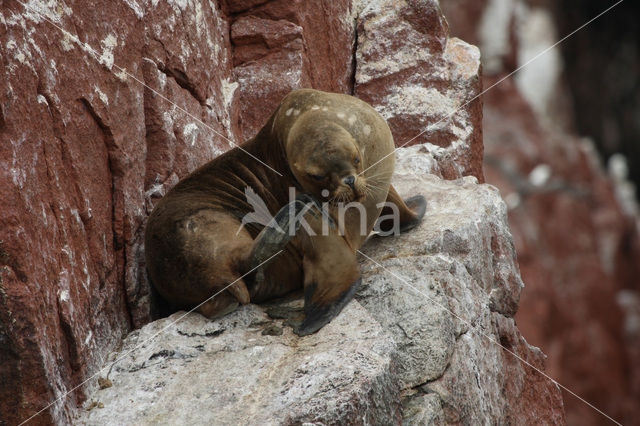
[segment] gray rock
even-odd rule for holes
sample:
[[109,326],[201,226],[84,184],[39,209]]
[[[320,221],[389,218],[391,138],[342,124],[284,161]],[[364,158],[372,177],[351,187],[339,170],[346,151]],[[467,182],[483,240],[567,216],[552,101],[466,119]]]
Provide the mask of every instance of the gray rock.
[[104,409],[95,408],[80,417],[79,422],[87,424],[274,424],[321,420],[330,424],[346,420],[373,422],[376,418],[392,424],[399,416],[399,389],[391,373],[391,355],[396,346],[378,323],[358,303],[353,303],[328,327],[307,338],[299,338],[286,327],[282,336],[268,336],[260,333],[274,322],[256,305],[248,305],[217,321],[210,321],[198,314],[181,312],[154,322],[130,334],[126,339],[109,376],[114,386],[96,392],[91,399],[104,404]]
[[[536,420],[563,423],[560,390],[504,350],[501,344],[537,368],[542,368],[543,354],[525,343],[511,318],[517,307],[519,293],[522,287],[506,217],[506,208],[494,187],[477,184],[474,177],[449,182],[420,172],[430,166],[431,156],[422,149],[400,149],[394,185],[402,195],[421,193],[429,200],[425,219],[418,228],[397,237],[372,237],[361,251],[363,284],[357,295],[341,314],[316,334],[299,339],[281,320],[271,320],[260,306],[250,305],[213,322],[195,314],[178,313],[131,333],[111,360],[120,359],[108,374],[114,386],[96,391],[89,399],[105,406],[80,413],[79,424],[303,424],[370,424],[525,423]],[[283,327],[282,335],[270,332]]]

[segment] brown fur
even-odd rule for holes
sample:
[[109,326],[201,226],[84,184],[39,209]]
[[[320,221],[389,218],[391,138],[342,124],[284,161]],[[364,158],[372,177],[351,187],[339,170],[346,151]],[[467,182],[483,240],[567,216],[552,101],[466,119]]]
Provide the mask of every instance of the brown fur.
[[[147,266],[153,284],[164,298],[178,308],[192,308],[236,280],[234,285],[203,305],[198,311],[211,318],[234,309],[239,303],[258,302],[283,295],[300,287],[314,285],[313,302],[321,304],[336,300],[360,275],[355,253],[371,230],[380,212],[376,204],[386,201],[394,165],[394,155],[389,156],[363,174],[357,175],[393,151],[394,147],[391,133],[384,119],[367,104],[353,97],[304,89],[290,93],[257,135],[241,147],[281,173],[283,178],[239,149],[233,149],[206,164],[182,180],[159,202],[149,218],[145,238]],[[344,235],[333,229],[329,235],[309,237],[305,234],[294,237],[283,252],[265,266],[264,282],[253,282],[251,276],[238,280],[247,270],[247,259],[262,225],[248,224],[236,235],[243,216],[254,210],[246,201],[243,189],[248,186],[252,187],[273,214],[289,202],[288,187],[296,187],[297,191],[313,194],[318,200],[331,202],[359,200],[366,209],[366,232],[362,236],[359,229],[360,213],[357,209],[346,210]],[[411,220],[415,215],[392,190],[391,195],[406,220]],[[322,229],[320,219],[307,219],[318,235]],[[353,189],[344,182],[345,176],[354,176]],[[329,197],[322,196],[322,189],[329,189]],[[337,217],[336,209],[332,206],[331,215]],[[323,176],[321,181],[311,175]]]

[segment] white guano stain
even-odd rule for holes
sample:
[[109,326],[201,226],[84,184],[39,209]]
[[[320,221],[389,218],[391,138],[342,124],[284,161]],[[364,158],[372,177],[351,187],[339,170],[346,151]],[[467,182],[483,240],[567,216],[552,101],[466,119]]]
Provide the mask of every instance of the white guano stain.
[[60,301],[65,302],[69,301],[70,297],[69,292],[68,290],[63,290],[59,292],[59,297]]
[[386,119],[400,114],[415,115],[442,116],[449,116],[457,112],[458,105],[455,99],[442,93],[434,88],[427,88],[416,85],[405,86],[385,98],[380,112]]
[[[233,133],[231,130],[231,120],[230,113],[234,98],[235,92],[239,86],[239,83],[226,78],[221,80],[220,81],[220,89],[222,93],[223,108],[219,108],[219,101],[217,97],[213,96],[207,99],[207,104],[210,108],[210,115],[214,110],[218,110],[222,109],[220,120],[222,124],[228,130],[229,139],[235,140]],[[222,153],[220,149],[214,145],[214,148],[217,154]]]
[[531,184],[536,187],[541,187],[548,183],[552,175],[552,171],[551,167],[547,164],[539,164],[529,173],[528,179]]
[[72,208],[71,210],[70,208],[71,215],[75,218],[76,222],[80,224],[82,223],[78,210],[74,208]]
[[82,260],[82,266],[83,264],[82,270],[85,276],[85,281],[82,281],[83,288],[88,292],[90,288],[91,282],[91,277],[89,273],[88,268],[87,259],[85,254],[82,254],[81,258]]
[[22,13],[17,13],[13,14],[6,19],[6,23],[10,26],[19,25],[26,29],[25,21],[29,20],[37,24],[45,22],[45,18],[58,24],[62,24],[62,19],[63,15],[71,16],[72,10],[63,1],[61,5],[57,0],[31,0],[27,1],[22,1],[23,9]]
[[[64,254],[65,253],[70,261],[71,264],[74,264],[73,258],[73,254],[68,244],[65,244],[61,250]],[[61,214],[59,215],[61,219],[64,219],[64,215]],[[60,211],[62,211],[62,208],[59,208]]]
[[[114,64],[114,56],[113,51],[117,44],[117,38],[112,34],[108,34],[100,43],[103,50],[101,55],[98,60],[110,70],[111,70]],[[90,46],[86,45],[88,49],[93,50]]]
[[144,16],[144,11],[142,7],[134,0],[123,0],[123,1],[134,13],[138,19],[142,19]]
[[223,97],[224,105],[225,109],[229,109],[233,100],[234,94],[239,86],[239,82],[231,82],[228,78],[221,80],[221,89]]
[[204,19],[204,15],[201,2],[197,1],[195,4],[195,23],[196,31],[199,37],[201,37],[206,28],[206,20]]
[[114,73],[115,77],[122,82],[126,82],[128,78],[128,74],[127,74],[126,70],[123,69]]
[[180,13],[186,10],[189,0],[168,0],[168,3],[175,8],[177,7],[176,13]]
[[87,216],[89,219],[92,218],[92,209],[90,205],[90,201],[89,199],[85,199],[85,203],[86,207]]
[[73,45],[80,45],[79,40],[76,36],[66,31],[63,31],[63,36],[61,40],[60,38],[60,42],[64,51],[67,52],[71,50],[76,46]]
[[44,203],[41,203],[41,209],[42,213],[43,223],[45,226],[48,226],[48,222],[47,215]]
[[[23,45],[21,49],[14,40],[9,40],[6,44],[7,51],[12,53],[13,57],[16,61],[28,67],[35,72],[35,68],[34,68],[29,60],[32,56],[29,49],[28,45]],[[11,63],[7,67],[12,74],[17,68],[15,64]]]
[[197,131],[198,127],[196,123],[189,123],[184,127],[183,131],[183,135],[185,139],[190,146],[194,146],[197,139],[198,134]]
[[100,99],[104,104],[108,106],[108,104],[109,104],[107,95],[101,91],[99,87],[96,85],[94,85],[94,90],[98,95]]
[[22,52],[18,52],[15,57],[17,60],[23,64],[28,65],[30,65],[29,61],[26,58],[26,57]]
[[[27,136],[24,132],[19,139],[14,141],[10,141],[10,144],[13,146],[12,155],[11,167],[9,169],[9,173],[15,186],[21,189],[23,188],[27,180],[25,168],[18,159],[17,153],[20,149],[22,145],[26,140]],[[4,167],[0,170],[6,170]]]

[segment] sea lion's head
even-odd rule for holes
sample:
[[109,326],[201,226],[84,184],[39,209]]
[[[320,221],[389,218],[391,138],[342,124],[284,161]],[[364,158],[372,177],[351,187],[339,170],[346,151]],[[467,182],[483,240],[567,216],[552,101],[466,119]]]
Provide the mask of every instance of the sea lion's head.
[[287,145],[287,154],[292,171],[298,181],[306,191],[314,195],[319,199],[328,201],[333,204],[360,201],[365,198],[367,185],[365,177],[361,174],[363,170],[363,164],[362,153],[352,135],[342,127],[334,122],[319,120],[309,120],[302,125],[292,127]]

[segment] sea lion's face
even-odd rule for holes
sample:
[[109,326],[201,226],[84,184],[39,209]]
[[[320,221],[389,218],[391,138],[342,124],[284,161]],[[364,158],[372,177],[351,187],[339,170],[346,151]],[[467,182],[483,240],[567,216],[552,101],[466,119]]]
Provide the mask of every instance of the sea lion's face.
[[292,169],[298,181],[304,189],[321,200],[328,201],[333,204],[360,201],[365,198],[367,185],[365,177],[361,174],[363,170],[363,162],[362,155],[355,140],[347,131],[337,125],[329,125],[310,129],[298,139],[294,141],[295,147],[292,151],[295,157]]

